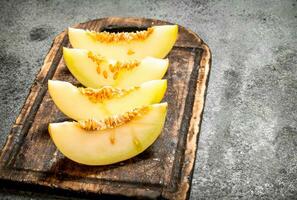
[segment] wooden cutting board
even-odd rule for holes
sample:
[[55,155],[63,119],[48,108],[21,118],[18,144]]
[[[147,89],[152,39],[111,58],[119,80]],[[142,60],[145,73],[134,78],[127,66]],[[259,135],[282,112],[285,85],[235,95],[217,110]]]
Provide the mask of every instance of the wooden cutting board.
[[[100,194],[105,197],[123,197],[174,199],[187,199],[189,195],[197,145],[198,134],[201,120],[211,60],[211,54],[207,45],[194,33],[179,25],[179,38],[168,56],[170,63],[168,71],[164,78],[168,80],[168,88],[164,101],[168,101],[168,113],[164,129],[161,135],[151,147],[138,156],[124,162],[106,166],[87,166],[78,164],[64,157],[56,148],[49,136],[47,128],[49,123],[70,120],[58,110],[49,96],[47,89],[47,80],[54,79],[68,81],[78,86],[78,84],[66,67],[63,60],[62,51],[63,46],[70,47],[66,30],[56,37],[40,71],[35,80],[25,103],[9,134],[5,145],[1,152],[0,161],[0,173],[1,185],[17,186],[17,189],[28,188],[38,191],[42,190],[77,195],[96,196]],[[111,32],[120,31],[130,31],[141,30],[154,25],[170,24],[168,22],[150,19],[134,18],[111,18],[99,19],[79,24],[74,27],[98,31],[106,30]]]

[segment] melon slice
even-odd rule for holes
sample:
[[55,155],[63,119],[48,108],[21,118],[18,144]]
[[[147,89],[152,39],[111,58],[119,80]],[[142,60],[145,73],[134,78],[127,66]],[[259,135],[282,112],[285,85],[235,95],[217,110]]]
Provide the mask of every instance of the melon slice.
[[167,85],[167,80],[155,80],[146,82],[138,86],[125,89],[120,89],[107,86],[99,89],[85,88],[78,88],[68,82],[53,80],[48,80],[48,87],[49,93],[57,107],[66,115],[75,120],[90,119],[101,120],[112,115],[123,113],[137,107],[157,103],[161,101],[166,91]]
[[[167,108],[167,103],[161,103],[148,106],[133,110],[126,114],[132,117],[128,118],[123,115],[118,116],[98,122],[90,120],[82,122],[71,122],[53,123],[49,124],[49,133],[57,148],[68,158],[79,163],[89,165],[106,165],[122,161],[138,155],[150,146],[157,138],[161,132],[165,121]],[[115,121],[119,124],[115,125],[109,121]]]
[[110,59],[114,59],[123,61],[127,60],[142,59],[148,56],[153,57],[160,58],[164,58],[169,52],[172,48],[177,39],[178,33],[178,25],[164,25],[162,26],[154,26],[144,31],[135,32],[129,33],[122,32],[118,33],[98,32],[88,31],[80,29],[70,28],[68,30],[69,38],[71,45],[75,48],[86,49],[94,51]]
[[139,61],[137,60],[126,62],[122,62],[114,60],[107,59],[91,51],[80,49],[75,49],[63,48],[63,54],[65,62],[69,70],[80,83],[87,87],[98,88],[108,85],[121,88],[125,88],[138,85],[144,82],[151,80],[155,80],[162,79],[167,70],[169,63],[168,59],[160,59],[148,57],[143,59]]

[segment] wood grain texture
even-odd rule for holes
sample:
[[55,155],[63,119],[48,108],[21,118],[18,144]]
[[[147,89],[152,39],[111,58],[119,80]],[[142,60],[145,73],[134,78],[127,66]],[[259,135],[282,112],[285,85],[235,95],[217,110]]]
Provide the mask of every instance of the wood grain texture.
[[[74,84],[79,85],[65,66],[62,56],[62,46],[70,46],[66,30],[57,36],[32,87],[29,95],[16,121],[11,130],[6,143],[1,152],[0,161],[0,178],[2,183],[17,184],[21,183],[38,187],[42,187],[55,191],[59,190],[75,194],[82,193],[86,195],[94,195],[101,194],[154,199],[158,198],[169,199],[187,199],[189,194],[197,146],[197,141],[203,109],[211,58],[211,54],[207,45],[194,33],[179,25],[179,38],[168,56],[170,63],[169,69],[165,77],[168,81],[168,89],[164,101],[168,101],[168,113],[164,129],[161,135],[153,145],[140,155],[126,161],[112,165],[99,167],[80,165],[64,157],[55,147],[49,136],[47,127],[50,122],[56,122],[70,120],[56,108],[47,91],[47,80],[54,79],[68,81]],[[75,27],[98,31],[136,30],[146,28],[155,25],[170,23],[162,21],[149,19],[129,18],[104,18],[76,25]]]

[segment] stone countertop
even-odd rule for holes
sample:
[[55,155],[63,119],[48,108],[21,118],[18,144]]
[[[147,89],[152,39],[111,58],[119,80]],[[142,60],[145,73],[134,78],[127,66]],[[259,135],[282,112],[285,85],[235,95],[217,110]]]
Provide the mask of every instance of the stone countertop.
[[[4,144],[9,130],[20,110],[29,91],[31,85],[55,36],[69,26],[81,22],[109,16],[126,16],[156,18],[180,24],[199,34],[211,48],[213,55],[212,66],[197,155],[190,199],[292,199],[297,198],[297,50],[297,0],[270,0],[246,1],[242,0],[224,1],[211,0],[185,1],[135,1],[131,0],[123,1],[46,1],[0,1],[0,91],[0,123],[0,147]],[[0,199],[60,199],[65,197],[39,193],[29,193],[0,189]]]

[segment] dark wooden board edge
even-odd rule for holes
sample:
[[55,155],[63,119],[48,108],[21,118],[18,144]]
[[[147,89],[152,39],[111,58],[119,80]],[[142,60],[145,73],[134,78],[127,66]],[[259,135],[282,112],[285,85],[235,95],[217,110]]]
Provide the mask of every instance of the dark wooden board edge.
[[[199,69],[197,82],[195,87],[196,87],[195,99],[192,112],[192,116],[190,120],[190,124],[186,140],[185,147],[183,164],[180,176],[180,182],[176,191],[167,191],[166,189],[157,191],[149,191],[144,188],[125,188],[125,190],[113,187],[113,194],[117,195],[122,194],[130,195],[128,194],[137,194],[141,197],[157,198],[159,197],[169,199],[188,199],[190,190],[197,148],[198,139],[202,116],[209,74],[211,63],[211,53],[209,48],[198,35],[186,29],[195,37],[198,48],[203,51],[199,63]],[[47,77],[53,62],[56,60],[60,60],[62,51],[61,48],[67,36],[67,31],[64,31],[57,36],[54,41],[36,78],[30,90],[30,92],[22,109],[14,125],[13,126],[5,144],[1,151],[0,160],[0,179],[9,181],[7,174],[14,173],[21,173],[13,170],[4,169],[1,161],[5,160],[5,152],[8,152],[13,146],[13,140],[16,136],[13,130],[15,126],[22,126],[25,124],[23,120],[27,118],[32,107],[37,105],[32,104],[32,99],[34,99],[40,90],[46,90],[46,88],[42,87],[44,81],[47,81]],[[19,176],[29,180],[25,183],[35,185],[46,186],[58,189],[59,184],[50,184],[46,181],[42,182],[38,182],[32,177],[27,177],[23,173]],[[123,18],[105,18],[96,20],[105,20],[105,24],[111,21],[119,21]],[[69,186],[68,188],[66,183],[62,189],[66,191],[68,189],[75,190]],[[78,182],[76,190],[81,191],[83,187]],[[139,18],[124,18],[127,20],[132,20],[139,21]],[[97,193],[104,193],[108,186],[104,189]],[[73,26],[76,27],[81,27],[84,23]],[[94,192],[85,190],[84,192]],[[12,181],[21,181],[19,180],[9,180]],[[142,196],[145,192],[146,196]],[[153,21],[153,19],[147,19]],[[142,20],[147,20],[143,18]],[[163,21],[155,20],[161,22]]]
[[[165,192],[164,196],[168,197],[171,199],[187,199],[189,198],[193,175],[196,157],[197,148],[199,135],[204,107],[210,70],[211,64],[211,52],[207,44],[205,44],[200,38],[201,46],[202,50],[203,50],[199,68],[198,77],[196,88],[195,98],[189,130],[188,132],[184,159],[182,169],[182,177],[180,181],[180,186],[177,192],[168,194]],[[195,33],[193,33],[198,37]]]

